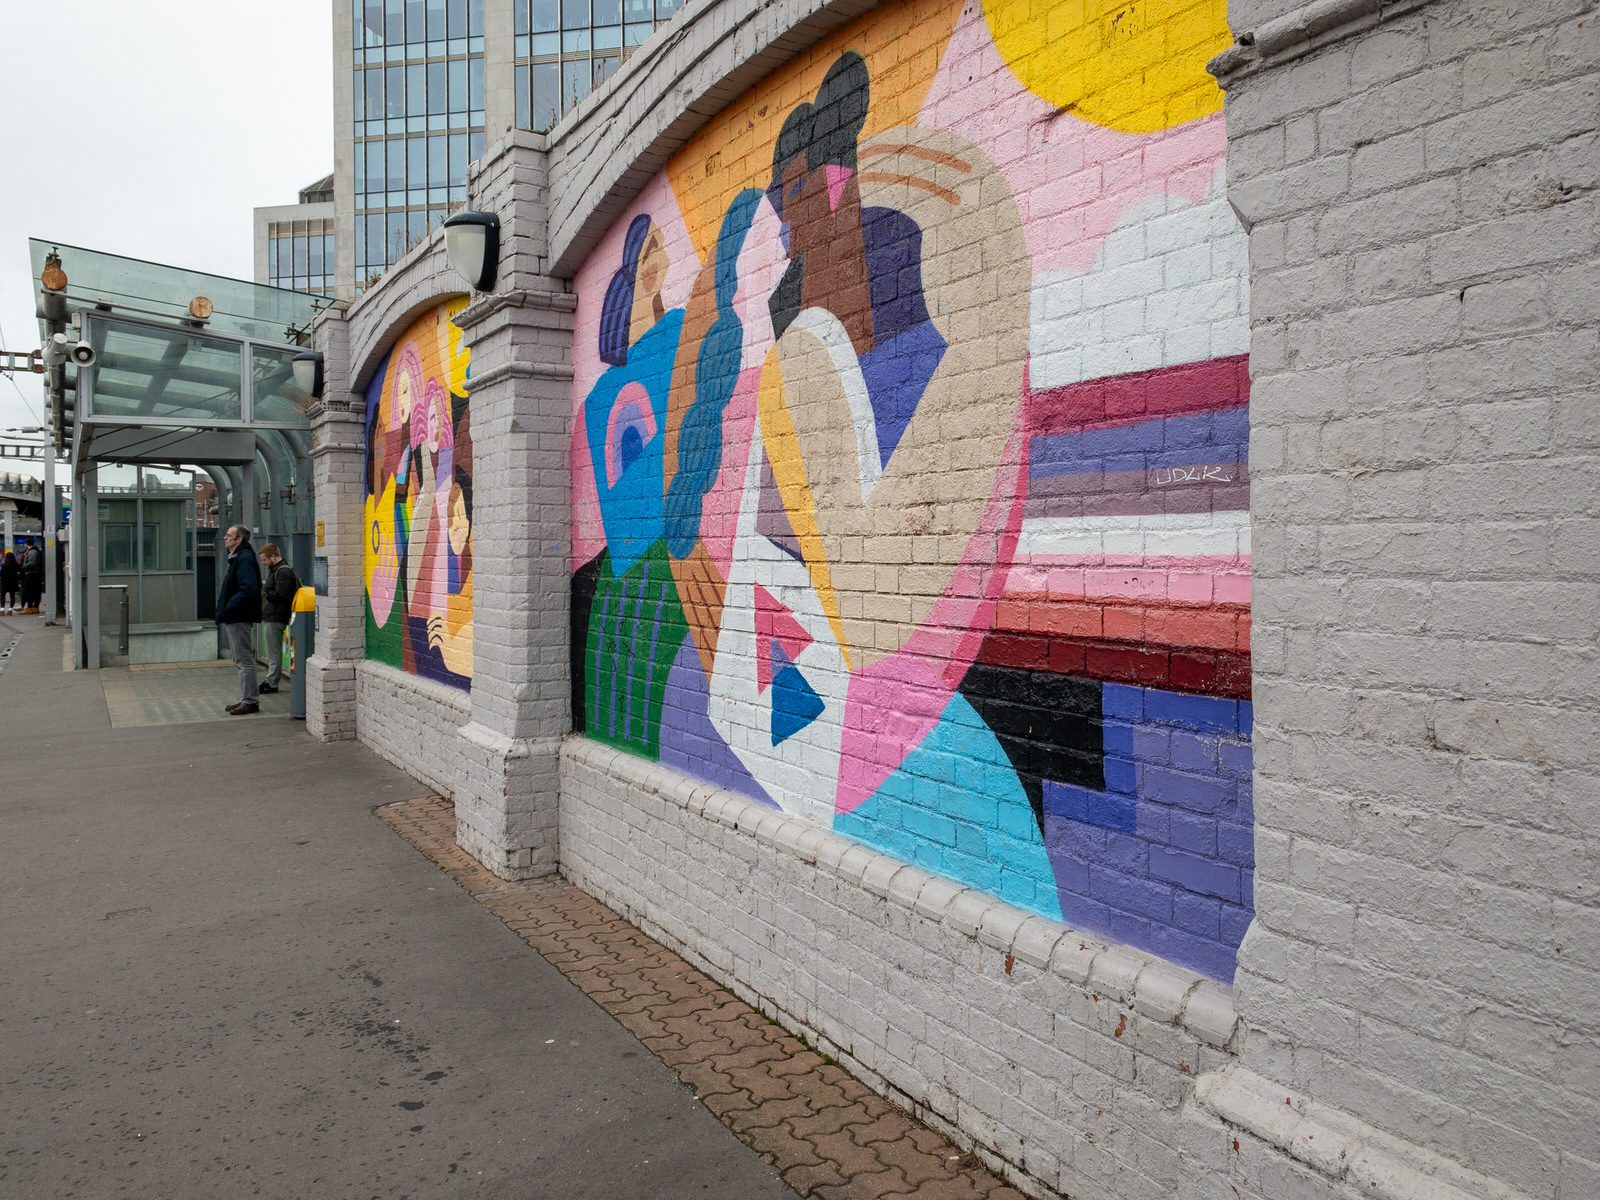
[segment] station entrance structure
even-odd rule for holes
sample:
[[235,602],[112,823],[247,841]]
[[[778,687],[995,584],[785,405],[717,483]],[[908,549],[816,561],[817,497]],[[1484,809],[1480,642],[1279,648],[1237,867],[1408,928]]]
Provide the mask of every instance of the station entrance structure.
[[[68,585],[76,666],[89,669],[130,657],[129,643],[105,627],[101,611],[118,618],[126,605],[131,639],[152,652],[152,659],[131,651],[131,661],[173,661],[174,648],[186,658],[215,656],[219,647],[207,621],[224,554],[217,530],[238,522],[251,528],[254,542],[278,541],[292,564],[311,561],[313,505],[310,459],[309,396],[296,387],[291,364],[318,313],[334,304],[333,299],[39,239],[30,239],[30,255],[45,362],[51,441],[70,463],[72,523]],[[51,553],[62,522],[54,487],[46,486],[45,534]],[[182,492],[182,519],[172,523],[166,511]]]

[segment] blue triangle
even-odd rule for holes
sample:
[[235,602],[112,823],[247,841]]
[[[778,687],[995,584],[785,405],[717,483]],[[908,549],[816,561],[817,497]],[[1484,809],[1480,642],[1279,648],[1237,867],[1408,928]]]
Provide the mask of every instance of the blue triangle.
[[775,674],[772,685],[772,744],[776,746],[814,721],[824,710],[824,702],[796,667],[790,665]]

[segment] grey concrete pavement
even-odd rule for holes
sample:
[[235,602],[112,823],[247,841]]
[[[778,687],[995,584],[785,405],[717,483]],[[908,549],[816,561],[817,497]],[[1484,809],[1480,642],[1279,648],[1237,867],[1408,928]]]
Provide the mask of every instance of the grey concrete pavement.
[[20,628],[24,633],[0,678],[0,827],[5,830],[0,895],[0,1194],[9,1197],[677,1197],[776,1198],[794,1195],[629,1034],[371,814],[372,807],[427,791],[355,744],[317,745],[297,722],[271,715],[149,727],[114,727],[96,674],[61,670],[63,634],[27,617],[0,621],[0,647]]

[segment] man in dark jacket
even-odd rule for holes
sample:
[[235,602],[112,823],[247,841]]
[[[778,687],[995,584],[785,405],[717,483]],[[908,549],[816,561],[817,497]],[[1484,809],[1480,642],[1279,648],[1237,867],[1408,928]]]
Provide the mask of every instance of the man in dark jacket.
[[228,553],[228,566],[219,597],[216,620],[226,635],[231,657],[240,670],[241,700],[225,709],[232,715],[249,715],[259,712],[255,649],[253,642],[254,627],[261,617],[261,576],[256,556],[249,543],[250,531],[243,525],[232,525],[224,534],[224,545]]
[[19,561],[21,575],[22,611],[29,614],[37,614],[40,610],[43,587],[43,555],[37,543],[31,543],[23,551]]
[[264,640],[268,665],[267,677],[258,690],[263,694],[278,692],[281,679],[283,633],[291,620],[293,600],[301,585],[295,572],[283,559],[278,547],[270,541],[261,548],[259,562],[266,572],[262,590],[262,620],[265,627]]

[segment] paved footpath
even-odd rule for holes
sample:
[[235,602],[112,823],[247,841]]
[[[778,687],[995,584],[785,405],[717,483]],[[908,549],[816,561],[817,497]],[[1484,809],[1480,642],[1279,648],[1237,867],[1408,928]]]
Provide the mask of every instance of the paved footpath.
[[1019,1200],[1019,1194],[577,889],[556,880],[507,886],[453,847],[448,804],[356,744],[318,745],[274,696],[256,718],[221,715],[235,678],[227,669],[64,671],[65,635],[33,618],[0,619],[0,679],[0,1173],[0,1197],[595,1197],[862,1198],[908,1194],[932,1200]]

